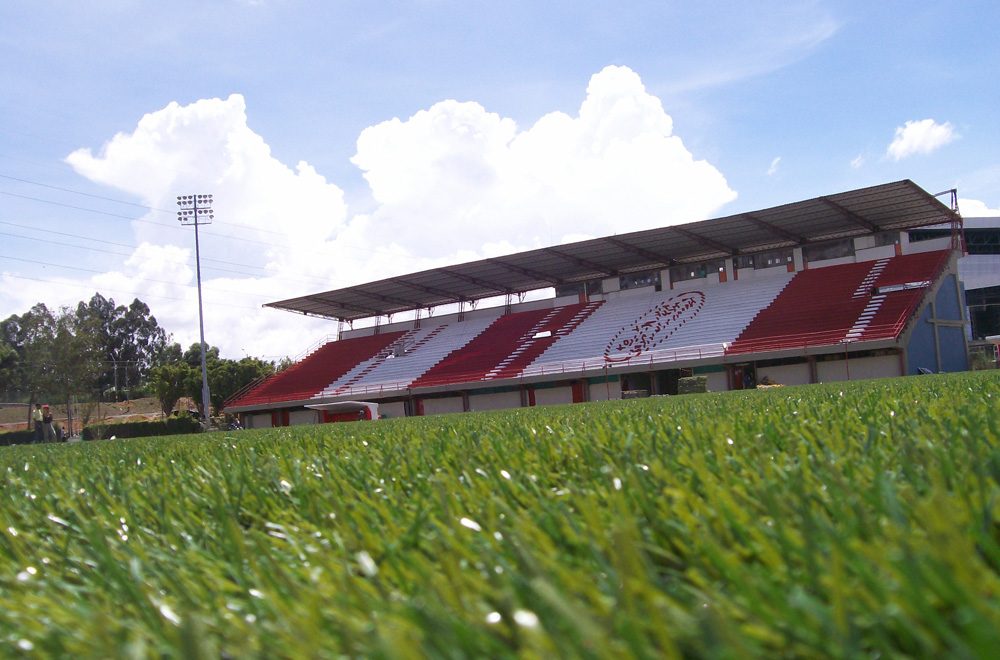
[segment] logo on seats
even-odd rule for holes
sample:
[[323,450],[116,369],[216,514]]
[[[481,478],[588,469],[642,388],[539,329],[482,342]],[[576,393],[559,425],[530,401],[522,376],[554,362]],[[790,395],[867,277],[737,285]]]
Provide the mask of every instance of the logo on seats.
[[624,362],[635,358],[646,352],[654,350],[687,323],[696,317],[705,304],[705,294],[699,291],[692,291],[682,293],[656,305],[642,314],[633,322],[621,328],[612,338],[604,350],[604,359],[609,362]]

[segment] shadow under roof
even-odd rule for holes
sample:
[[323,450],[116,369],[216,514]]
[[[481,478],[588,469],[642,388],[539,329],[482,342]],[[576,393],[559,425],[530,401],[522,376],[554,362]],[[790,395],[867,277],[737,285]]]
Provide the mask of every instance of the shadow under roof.
[[908,179],[730,216],[576,242],[422,271],[349,287],[269,303],[265,306],[316,316],[349,321],[539,289],[778,248],[800,246],[836,239],[889,231],[904,230],[958,220],[958,214]]

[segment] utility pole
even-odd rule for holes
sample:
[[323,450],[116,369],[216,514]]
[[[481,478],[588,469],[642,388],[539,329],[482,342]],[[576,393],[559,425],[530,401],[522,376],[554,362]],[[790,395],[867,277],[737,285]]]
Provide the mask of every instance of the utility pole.
[[206,347],[204,335],[203,308],[200,269],[200,252],[198,228],[199,224],[210,224],[215,215],[212,209],[213,195],[186,195],[177,197],[177,203],[179,207],[178,218],[182,225],[188,225],[193,224],[195,229],[196,261],[201,355],[203,422],[207,428],[210,418],[210,394],[207,376]]

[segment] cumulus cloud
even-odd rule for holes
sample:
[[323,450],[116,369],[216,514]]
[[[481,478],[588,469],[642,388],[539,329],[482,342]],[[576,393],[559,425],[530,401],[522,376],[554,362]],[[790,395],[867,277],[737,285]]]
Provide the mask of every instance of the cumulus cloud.
[[[142,117],[133,131],[115,135],[96,154],[89,149],[76,150],[65,159],[81,176],[138,196],[153,209],[174,210],[176,194],[214,193],[216,222],[201,231],[207,342],[221,347],[224,355],[295,355],[324,334],[336,332],[336,324],[260,307],[261,303],[349,285],[396,274],[590,236],[610,234],[706,218],[736,196],[720,171],[687,150],[658,98],[648,93],[637,74],[626,67],[608,67],[592,77],[576,114],[553,112],[524,128],[474,102],[441,101],[404,119],[387,120],[362,131],[352,162],[362,171],[374,203],[367,213],[350,213],[341,190],[304,161],[291,168],[274,158],[264,138],[249,128],[243,96],[203,100],[184,106],[174,103]],[[131,291],[150,304],[161,323],[184,345],[198,340],[191,229],[180,229],[172,212],[153,212],[132,225],[138,250],[127,260],[86,283],[95,287]]]
[[736,196],[721,173],[708,162],[696,159],[673,132],[672,120],[658,99],[646,91],[638,75],[626,67],[608,67],[592,77],[585,98],[575,116],[559,112],[549,113],[522,131],[512,119],[502,117],[473,102],[443,101],[404,120],[392,119],[362,131],[353,162],[362,169],[379,208],[373,213],[373,227],[393,228],[383,233],[430,256],[445,255],[460,241],[473,248],[502,238],[521,248],[563,241],[570,234],[598,235],[666,225],[705,217]]
[[964,217],[1000,217],[1000,208],[991,208],[985,202],[975,199],[963,199],[959,198],[959,210]]
[[896,161],[918,154],[928,154],[955,140],[958,136],[950,122],[938,123],[934,119],[907,120],[903,126],[896,127],[894,138],[887,149],[887,156]]

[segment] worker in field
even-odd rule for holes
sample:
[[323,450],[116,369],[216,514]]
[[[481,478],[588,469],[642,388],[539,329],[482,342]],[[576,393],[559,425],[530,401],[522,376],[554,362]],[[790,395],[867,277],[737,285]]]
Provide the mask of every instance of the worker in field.
[[38,443],[42,442],[44,437],[43,424],[43,417],[44,417],[41,405],[42,404],[36,403],[35,408],[32,414],[32,418],[34,423],[34,442]]
[[42,422],[44,441],[47,442],[53,442],[55,439],[55,431],[53,425],[53,417],[49,405],[45,404],[42,408],[43,418]]

